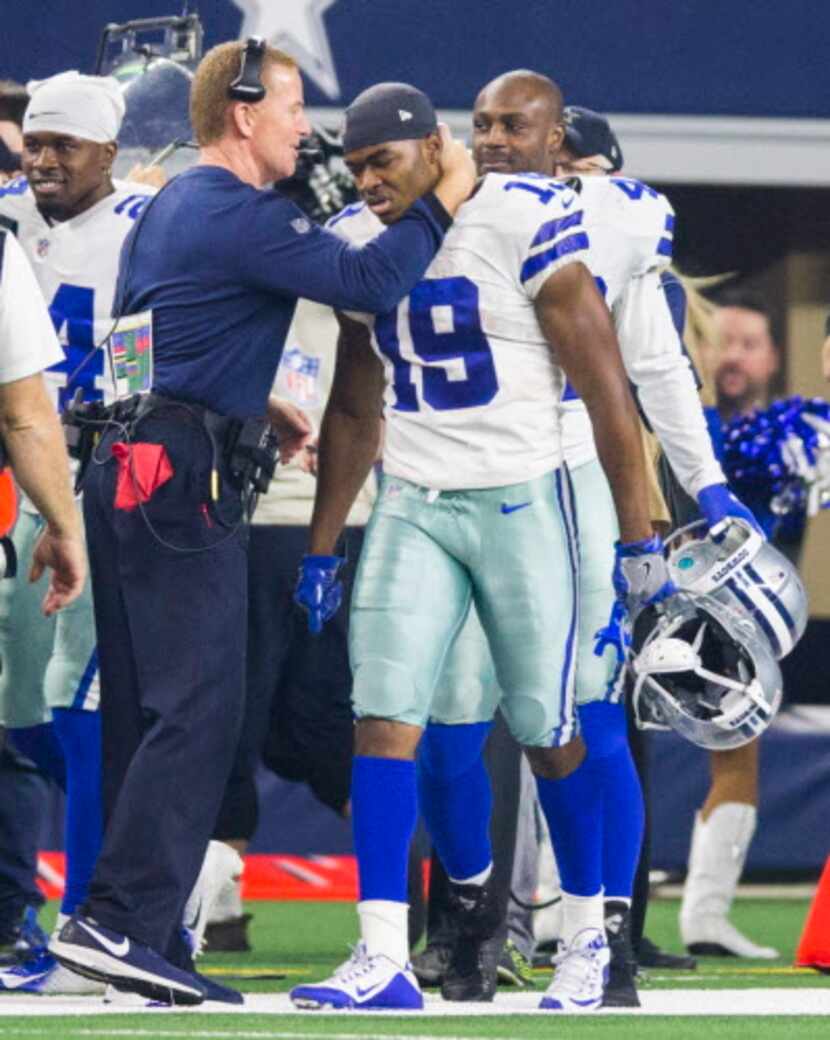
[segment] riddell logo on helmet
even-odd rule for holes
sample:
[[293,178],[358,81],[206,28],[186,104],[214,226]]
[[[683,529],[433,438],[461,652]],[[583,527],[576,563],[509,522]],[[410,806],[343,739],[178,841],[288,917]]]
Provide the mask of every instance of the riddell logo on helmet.
[[745,562],[750,552],[749,548],[744,547],[731,559],[726,562],[722,567],[711,575],[712,581],[719,581],[728,575],[743,563]]

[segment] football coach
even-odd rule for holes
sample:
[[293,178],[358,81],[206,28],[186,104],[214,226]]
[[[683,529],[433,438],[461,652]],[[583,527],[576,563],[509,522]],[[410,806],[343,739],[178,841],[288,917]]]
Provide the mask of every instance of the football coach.
[[[438,249],[457,209],[474,188],[474,167],[464,148],[445,135],[440,162],[441,177],[434,193],[413,204],[405,217],[360,249],[309,222],[297,207],[268,186],[293,174],[301,139],[309,133],[299,72],[291,57],[255,39],[220,45],[206,54],[193,77],[190,120],[201,150],[198,164],[175,178],[154,197],[123,244],[114,315],[131,315],[143,343],[153,343],[147,391],[115,403],[84,479],[84,504],[99,646],[107,823],[103,847],[86,903],[53,940],[51,951],[71,969],[164,1002],[198,1004],[207,998],[241,1003],[241,996],[196,974],[180,929],[183,906],[197,878],[235,751],[243,703],[246,633],[246,524],[275,430],[284,458],[308,431],[303,421],[269,394],[298,296],[349,311],[388,312],[415,286]],[[398,134],[423,135],[417,115],[400,108]],[[336,556],[313,561],[334,578]]]

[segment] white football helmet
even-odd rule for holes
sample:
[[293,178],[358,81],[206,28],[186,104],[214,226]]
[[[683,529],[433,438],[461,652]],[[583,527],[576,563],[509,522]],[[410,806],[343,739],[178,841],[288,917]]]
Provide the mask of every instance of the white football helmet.
[[672,579],[681,591],[713,598],[739,615],[746,614],[752,618],[769,642],[776,657],[780,659],[787,655],[802,636],[808,619],[808,606],[805,588],[793,564],[744,519],[731,518],[720,541],[716,541],[707,533],[705,521],[698,521],[673,533],[666,542]]
[[712,597],[679,593],[660,606],[653,624],[632,664],[635,679],[633,704],[638,724],[644,728],[671,728],[693,743],[711,750],[731,749],[750,742],[766,729],[780,706],[783,686],[781,672],[767,640],[746,613],[739,614]]

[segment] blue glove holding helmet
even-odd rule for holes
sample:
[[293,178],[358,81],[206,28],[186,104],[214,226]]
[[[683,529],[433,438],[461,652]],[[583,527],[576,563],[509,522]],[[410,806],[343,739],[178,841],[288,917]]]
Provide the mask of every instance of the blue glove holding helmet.
[[607,646],[612,644],[616,649],[618,660],[624,662],[630,642],[630,624],[644,608],[658,604],[678,591],[671,579],[661,538],[656,534],[649,538],[629,543],[615,542],[615,557],[613,580],[616,597],[608,625],[596,633],[595,655],[601,656]]
[[730,490],[726,484],[713,484],[704,488],[698,493],[697,500],[701,512],[706,521],[711,535],[716,541],[724,534],[729,518],[738,518],[746,521],[762,535],[763,531],[752,513]]
[[340,566],[346,561],[342,556],[305,555],[301,562],[294,597],[295,603],[304,609],[308,616],[309,631],[313,634],[319,634],[322,630],[323,626],[339,609],[343,594],[342,582],[336,578]]

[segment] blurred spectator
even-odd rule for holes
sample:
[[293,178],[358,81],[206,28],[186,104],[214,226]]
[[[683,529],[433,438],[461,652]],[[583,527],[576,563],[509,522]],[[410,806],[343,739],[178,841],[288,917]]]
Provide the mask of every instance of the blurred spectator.
[[[779,955],[776,949],[754,943],[731,924],[728,916],[757,824],[759,745],[757,740],[740,748],[710,754],[711,782],[709,793],[695,820],[687,875],[680,914],[681,937],[689,950],[698,954],[773,959]],[[771,317],[762,297],[748,290],[732,289],[719,294],[718,305],[712,314],[711,341],[706,349],[707,361],[716,390],[717,416],[721,423],[768,405],[780,366],[780,353],[774,337]],[[772,513],[768,498],[745,500],[769,536],[774,536],[777,519]],[[803,527],[799,527],[794,543],[778,546],[796,556]]]
[[21,130],[23,115],[29,97],[22,85],[11,80],[0,80],[0,185],[19,172],[22,147],[22,134]]

